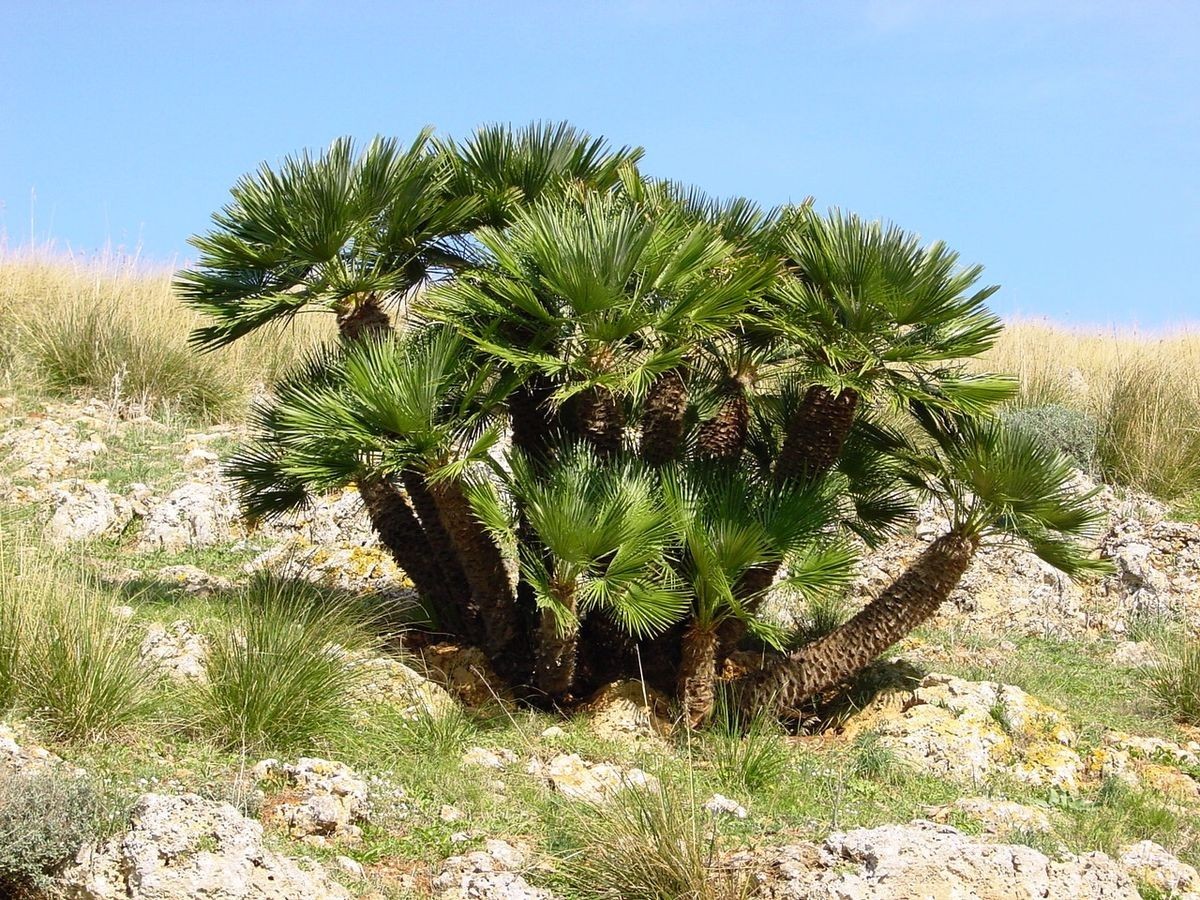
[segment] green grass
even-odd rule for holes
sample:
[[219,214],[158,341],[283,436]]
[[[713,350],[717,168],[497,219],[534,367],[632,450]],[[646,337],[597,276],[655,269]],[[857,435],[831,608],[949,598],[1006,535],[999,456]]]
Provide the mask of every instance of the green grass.
[[1161,663],[1148,669],[1144,675],[1145,684],[1161,709],[1177,721],[1194,726],[1200,724],[1200,641],[1193,639],[1183,639],[1179,643],[1163,648]]
[[206,665],[207,679],[194,698],[198,726],[226,746],[257,750],[268,747],[286,751],[312,748],[346,723],[350,713],[349,697],[357,674],[345,665],[344,650],[367,646],[371,638],[363,612],[345,599],[304,583],[285,581],[262,575],[254,577],[230,603],[225,624],[212,638]]

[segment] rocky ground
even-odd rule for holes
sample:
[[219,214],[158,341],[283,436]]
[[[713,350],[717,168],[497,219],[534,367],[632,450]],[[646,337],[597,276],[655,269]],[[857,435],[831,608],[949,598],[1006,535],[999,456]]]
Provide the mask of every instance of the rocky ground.
[[[100,843],[82,847],[55,887],[78,900],[400,897],[489,898],[621,896],[604,885],[581,886],[570,874],[573,854],[618,852],[586,844],[580,820],[608,815],[650,796],[703,836],[712,897],[845,898],[1200,897],[1200,737],[1157,714],[1142,687],[1142,674],[1160,659],[1155,629],[1200,630],[1200,525],[1170,521],[1161,504],[1104,490],[1108,520],[1096,550],[1114,561],[1117,573],[1096,585],[1073,585],[1028,553],[1009,547],[986,548],[936,622],[899,649],[862,707],[820,735],[770,739],[781,765],[763,775],[732,742],[673,730],[669,706],[633,681],[608,687],[571,721],[561,721],[505,706],[471,649],[437,644],[416,657],[347,652],[345,663],[362,673],[354,698],[357,731],[313,756],[247,758],[217,750],[199,739],[146,730],[105,746],[53,743],[39,736],[37,721],[0,724],[0,778],[50,772],[61,778],[98,778],[129,799],[118,829]],[[211,622],[222,614],[221,596],[263,568],[344,591],[410,600],[410,583],[379,547],[353,492],[342,494],[284,522],[255,526],[244,523],[219,466],[239,438],[236,426],[191,430],[125,414],[98,401],[27,408],[0,400],[0,505],[42,545],[82,558],[128,599],[113,608],[138,628],[143,664],[167,684],[186,686],[204,678]],[[888,582],[942,527],[931,508],[910,535],[866,557],[850,602],[859,602]]]

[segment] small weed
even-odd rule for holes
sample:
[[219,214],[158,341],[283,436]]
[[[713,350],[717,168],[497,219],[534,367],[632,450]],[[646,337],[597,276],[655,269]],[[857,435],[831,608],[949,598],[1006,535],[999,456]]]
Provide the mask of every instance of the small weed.
[[1159,706],[1176,721],[1192,725],[1200,725],[1200,641],[1189,640],[1165,654],[1165,658],[1158,664],[1146,670],[1144,676],[1147,686]]
[[790,755],[778,723],[771,717],[759,714],[747,721],[739,714],[737,705],[727,690],[722,690],[718,695],[712,723],[705,737],[708,754],[718,779],[725,789],[755,793],[767,789],[779,779],[789,766]]
[[908,775],[907,767],[893,749],[882,743],[878,734],[873,732],[863,732],[856,737],[851,750],[851,771],[857,777],[892,785],[901,784]]

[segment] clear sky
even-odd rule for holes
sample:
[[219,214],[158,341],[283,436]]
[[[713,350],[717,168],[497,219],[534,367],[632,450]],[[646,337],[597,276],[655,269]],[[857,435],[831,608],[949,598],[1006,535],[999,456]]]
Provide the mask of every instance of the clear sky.
[[110,243],[158,261],[186,260],[188,235],[204,230],[238,174],[303,147],[321,147],[338,134],[412,136],[425,123],[458,137],[482,122],[565,118],[616,143],[645,146],[647,171],[773,204],[814,195],[816,203],[886,217],[931,239],[942,238],[1004,287],[992,303],[1003,314],[1043,315],[1078,324],[1115,323],[1159,327],[1200,319],[1200,3],[1196,0],[887,0],[788,2],[641,0],[530,2],[307,2],[139,0],[64,3],[47,0],[0,0],[0,225],[11,248],[33,238],[89,252]]

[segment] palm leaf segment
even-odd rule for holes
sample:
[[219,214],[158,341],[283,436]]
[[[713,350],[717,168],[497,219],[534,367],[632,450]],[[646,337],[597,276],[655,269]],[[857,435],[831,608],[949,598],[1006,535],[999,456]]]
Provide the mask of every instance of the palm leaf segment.
[[677,556],[680,579],[688,585],[693,598],[693,617],[698,627],[709,631],[729,616],[741,619],[763,638],[779,646],[785,636],[751,613],[761,597],[742,597],[735,588],[751,568],[769,564],[788,563],[789,576],[784,582],[809,599],[848,584],[856,556],[827,526],[836,514],[843,485],[835,477],[810,486],[778,485],[728,466],[697,464],[663,474],[663,492],[682,546]]
[[521,372],[541,371],[558,383],[558,402],[593,386],[640,397],[656,374],[679,365],[691,343],[730,327],[742,314],[749,299],[763,291],[773,278],[774,266],[742,255],[711,226],[652,218],[641,208],[613,195],[592,195],[581,203],[568,200],[545,203],[516,213],[508,230],[483,229],[476,235],[490,258],[488,266],[432,291],[423,307],[431,316],[451,322],[477,347]]
[[[579,444],[566,448],[548,474],[533,466],[519,453],[509,455],[509,469],[499,471],[509,498],[518,506],[538,538],[539,545],[521,545],[520,568],[533,587],[539,607],[554,618],[561,630],[573,629],[587,612],[597,609],[617,620],[628,633],[640,637],[656,634],[681,618],[687,610],[687,599],[669,566],[669,553],[676,538],[654,474],[632,461],[604,462],[589,447]],[[512,506],[502,499],[494,481],[476,480],[470,494],[475,511],[504,544],[516,539],[517,522]]]
[[181,273],[175,282],[183,301],[213,321],[194,333],[193,342],[205,349],[217,348],[267,323],[288,319],[308,307],[343,311],[368,298],[380,303],[400,298],[438,269],[457,259],[448,239],[464,230],[477,203],[470,197],[446,200],[446,166],[429,148],[429,132],[424,132],[407,149],[391,139],[375,139],[357,155],[350,139],[338,139],[324,153],[287,158],[277,171],[265,165],[234,185],[231,202],[214,216],[215,229],[191,242],[201,252],[195,268]]
[[794,277],[782,279],[771,324],[803,347],[814,365],[808,377],[837,391],[846,386],[865,394],[881,385],[898,401],[917,400],[972,414],[985,412],[1010,395],[1015,387],[1009,378],[969,374],[952,361],[981,353],[993,344],[1003,325],[983,304],[998,288],[973,289],[983,269],[978,266],[960,267],[957,255],[939,241],[922,248],[917,237],[897,227],[833,211],[829,216],[799,216],[781,241]]
[[1091,502],[1098,489],[1080,492],[1076,470],[1065,456],[1045,446],[1033,435],[1006,428],[996,419],[958,421],[950,425],[926,417],[925,422],[935,440],[932,451],[914,456],[910,480],[918,487],[945,504],[954,531],[978,539],[992,536],[1025,544],[1040,558],[1074,578],[1110,571],[1109,562],[1091,557],[1086,545],[1104,516],[1102,510]]
[[489,422],[488,413],[496,401],[491,392],[505,389],[472,368],[472,357],[457,337],[444,330],[432,330],[402,337],[360,341],[346,350],[317,357],[279,385],[273,402],[256,410],[258,440],[232,462],[229,471],[239,488],[245,510],[253,517],[277,517],[317,495],[369,476],[398,475],[412,470],[434,478],[456,477],[483,459],[498,437],[497,426]]

